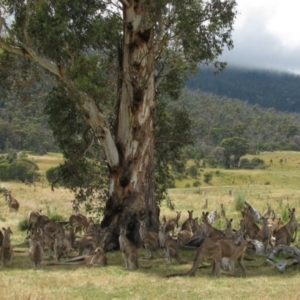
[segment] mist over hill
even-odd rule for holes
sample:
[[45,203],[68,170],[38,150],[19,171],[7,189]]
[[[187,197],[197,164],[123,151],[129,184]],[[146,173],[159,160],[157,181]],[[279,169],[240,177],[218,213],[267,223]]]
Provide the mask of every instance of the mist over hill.
[[213,69],[206,67],[200,69],[201,70],[198,75],[191,77],[186,83],[186,87],[193,91],[199,90],[219,96],[234,99],[239,99],[247,102],[252,105],[258,104],[260,106],[264,108],[274,108],[279,111],[292,112],[300,112],[300,76],[288,73],[283,73],[272,71],[239,68],[233,67],[228,67],[222,72],[216,75],[214,74]]

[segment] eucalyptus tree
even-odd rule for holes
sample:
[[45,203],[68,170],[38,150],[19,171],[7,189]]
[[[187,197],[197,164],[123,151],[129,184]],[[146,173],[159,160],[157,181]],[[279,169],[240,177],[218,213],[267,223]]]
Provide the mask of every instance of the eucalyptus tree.
[[[167,91],[171,97],[177,95],[183,82],[201,64],[212,64],[220,71],[226,64],[217,60],[225,47],[233,48],[231,35],[236,14],[236,0],[91,0],[87,1],[71,0],[30,0],[26,1],[12,0],[0,0],[0,47],[4,50],[31,60],[57,77],[60,86],[74,103],[74,109],[84,118],[89,130],[103,151],[109,172],[109,189],[102,226],[117,225],[128,225],[134,239],[138,239],[137,228],[137,217],[144,217],[152,227],[158,227],[158,209],[155,197],[154,155],[155,151],[154,129],[157,106],[157,94],[161,91]],[[108,116],[107,112],[113,107],[115,113]]]

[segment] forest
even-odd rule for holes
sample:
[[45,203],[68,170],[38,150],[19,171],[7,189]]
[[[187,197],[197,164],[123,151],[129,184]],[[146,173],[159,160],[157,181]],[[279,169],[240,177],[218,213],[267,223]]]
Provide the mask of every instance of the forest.
[[216,74],[212,68],[206,67],[201,67],[197,75],[192,76],[186,83],[186,86],[193,91],[198,90],[220,96],[224,96],[228,98],[244,100],[253,105],[257,104],[265,108],[273,108],[279,111],[294,112],[300,112],[300,100],[299,96],[300,92],[300,76],[296,74],[259,69],[252,69],[240,68],[228,66],[223,72]]
[[[238,100],[225,96],[219,96],[213,92],[209,93],[199,90],[193,91],[191,85],[192,79],[186,85],[177,101],[165,96],[162,101],[166,107],[167,111],[171,112],[177,109],[183,109],[187,111],[192,123],[192,144],[186,146],[184,153],[189,158],[204,158],[225,139],[233,137],[245,138],[249,144],[249,153],[255,153],[261,151],[290,150],[300,151],[300,120],[298,112],[287,112],[280,109],[281,105],[278,97],[276,108],[272,107],[266,108],[260,104],[242,99]],[[59,148],[55,141],[44,110],[45,96],[46,92],[41,88],[37,89],[36,84],[32,83],[27,85],[26,89],[22,96],[18,93],[14,94],[2,93],[0,97],[0,152],[6,152],[12,149],[19,151],[23,150],[41,154],[49,152],[60,152]],[[273,74],[274,86],[287,86],[287,77],[281,75],[282,81],[279,85],[275,80],[279,75]],[[265,89],[262,99],[270,98],[270,89]],[[241,87],[241,81],[235,85]],[[259,75],[255,81],[259,82]],[[216,78],[223,76],[219,74]]]

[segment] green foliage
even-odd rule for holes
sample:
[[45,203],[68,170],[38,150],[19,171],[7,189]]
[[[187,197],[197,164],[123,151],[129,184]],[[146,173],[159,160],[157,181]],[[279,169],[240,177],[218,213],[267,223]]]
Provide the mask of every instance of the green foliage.
[[[299,75],[288,73],[282,73],[260,70],[236,68],[228,66],[224,71],[217,76],[214,75],[212,68],[201,68],[201,72],[189,79],[186,83],[188,88],[195,91],[200,90],[206,93],[214,94],[224,98],[239,99],[247,102],[252,106],[256,104],[261,107],[268,108],[279,111],[300,112],[300,100],[298,96],[300,93]],[[286,128],[287,132],[294,129],[288,125]],[[272,121],[267,118],[267,122]],[[289,102],[285,100],[289,98]],[[299,126],[297,126],[298,130],[299,132]]]
[[193,178],[198,178],[200,174],[197,166],[195,165],[190,166],[187,170],[187,171],[190,177],[191,176]]
[[39,176],[38,172],[37,174],[38,168],[37,164],[27,159],[16,159],[18,160],[14,160],[10,166],[10,178],[16,180],[25,181],[26,179],[31,182],[35,181],[35,179],[39,177]]
[[244,204],[246,199],[245,194],[241,193],[238,193],[234,195],[234,207],[236,211],[240,211],[244,208]]
[[190,183],[186,183],[185,188],[190,188],[191,187]]
[[[184,169],[185,162],[181,155],[183,146],[193,143],[191,132],[191,123],[187,112],[183,106],[173,109],[164,108],[163,103],[168,94],[174,100],[179,96],[184,80],[197,69],[198,63],[211,64],[218,70],[224,69],[225,63],[218,60],[225,46],[230,49],[234,46],[231,36],[236,13],[237,2],[233,0],[221,1],[175,1],[171,3],[164,1],[140,1],[137,5],[141,5],[138,15],[139,21],[123,19],[129,15],[119,7],[120,11],[116,12],[115,6],[104,1],[75,1],[71,0],[51,1],[43,1],[37,5],[29,5],[21,1],[8,0],[2,5],[13,17],[12,31],[15,35],[8,37],[7,42],[12,42],[12,46],[21,45],[24,52],[31,49],[39,56],[50,60],[55,69],[63,72],[55,82],[50,75],[51,80],[46,95],[43,99],[46,103],[45,110],[55,138],[66,159],[59,171],[57,182],[77,192],[78,201],[84,201],[88,197],[93,198],[95,193],[104,189],[108,176],[105,158],[106,154],[98,143],[92,143],[100,136],[86,124],[86,119],[90,119],[90,112],[84,104],[87,95],[106,118],[113,137],[118,125],[124,126],[118,119],[122,98],[120,92],[123,81],[126,85],[130,82],[123,75],[126,69],[131,71],[126,73],[136,82],[131,82],[133,89],[142,92],[147,86],[142,79],[136,81],[140,62],[129,55],[128,61],[123,62],[127,56],[122,52],[129,48],[133,49],[139,42],[149,38],[143,34],[150,32],[154,39],[149,39],[148,49],[155,49],[154,45],[162,46],[155,55],[149,55],[149,66],[154,65],[155,80],[154,84],[157,88],[157,99],[148,99],[155,104],[153,109],[156,147],[155,152],[156,172],[156,199],[163,199],[173,179],[170,173],[170,167],[177,170]],[[135,28],[130,44],[123,45],[126,25],[130,23],[141,24],[141,28]],[[35,144],[35,148],[42,143],[37,139],[37,126],[32,126],[26,147]],[[147,79],[151,77],[146,67],[144,74]],[[168,26],[153,26],[153,24],[168,24]],[[154,183],[154,178],[149,178],[150,185]],[[176,39],[170,38],[170,31]],[[134,103],[131,111],[136,111]],[[128,132],[132,132],[133,128],[127,128]],[[50,178],[54,172],[50,171]]]
[[[234,168],[238,167],[239,162],[241,157],[246,154],[249,149],[249,145],[247,140],[239,137],[231,137],[233,138],[228,138],[223,140],[220,144],[220,147],[224,148],[224,164],[226,168],[230,168],[230,166],[234,167]],[[231,156],[233,156],[234,157],[232,163],[231,160]]]
[[60,167],[53,167],[47,170],[46,171],[46,179],[47,179],[49,183],[51,183],[55,181],[59,178],[60,174]]
[[268,166],[266,166],[264,160],[263,160],[259,158],[255,157],[254,158],[250,160],[246,158],[241,159],[239,164],[239,168],[244,169],[264,169]]
[[26,152],[24,151],[23,150],[19,156],[20,159],[28,159],[28,156]]
[[175,205],[173,201],[171,199],[169,195],[167,195],[166,199],[166,203],[167,207],[171,210],[175,210]]
[[281,218],[285,224],[289,219],[289,215],[288,206],[286,206],[286,208],[285,206],[281,212]]
[[31,182],[36,181],[39,179],[38,167],[37,164],[32,161],[28,159],[15,159],[10,163],[9,164],[9,160],[5,162],[0,162],[0,180],[5,181],[14,180],[19,181],[23,181],[27,180]]
[[206,172],[203,174],[204,180],[204,182],[208,184],[212,181],[213,176],[212,172]]
[[64,217],[62,215],[57,212],[57,208],[55,207],[53,210],[49,204],[46,204],[46,216],[52,221],[63,221],[64,219]]
[[10,166],[9,162],[0,162],[0,180],[3,181],[9,181],[10,179]]
[[199,187],[201,185],[200,181],[194,181],[193,183],[193,187]]
[[19,230],[22,231],[26,231],[28,228],[28,219],[27,217],[23,217],[23,219],[22,219],[18,222],[18,226],[17,224]]

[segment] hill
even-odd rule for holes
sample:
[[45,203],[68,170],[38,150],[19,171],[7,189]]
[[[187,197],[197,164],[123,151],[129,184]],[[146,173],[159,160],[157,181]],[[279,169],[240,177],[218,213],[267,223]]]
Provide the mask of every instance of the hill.
[[287,73],[282,73],[269,71],[228,67],[222,72],[217,75],[215,75],[212,69],[207,67],[203,67],[198,74],[192,77],[186,82],[186,87],[194,91],[199,90],[208,93],[214,94],[219,96],[246,101],[250,104],[253,105],[257,104],[265,108],[273,108],[279,111],[292,112],[300,112],[300,76]]

